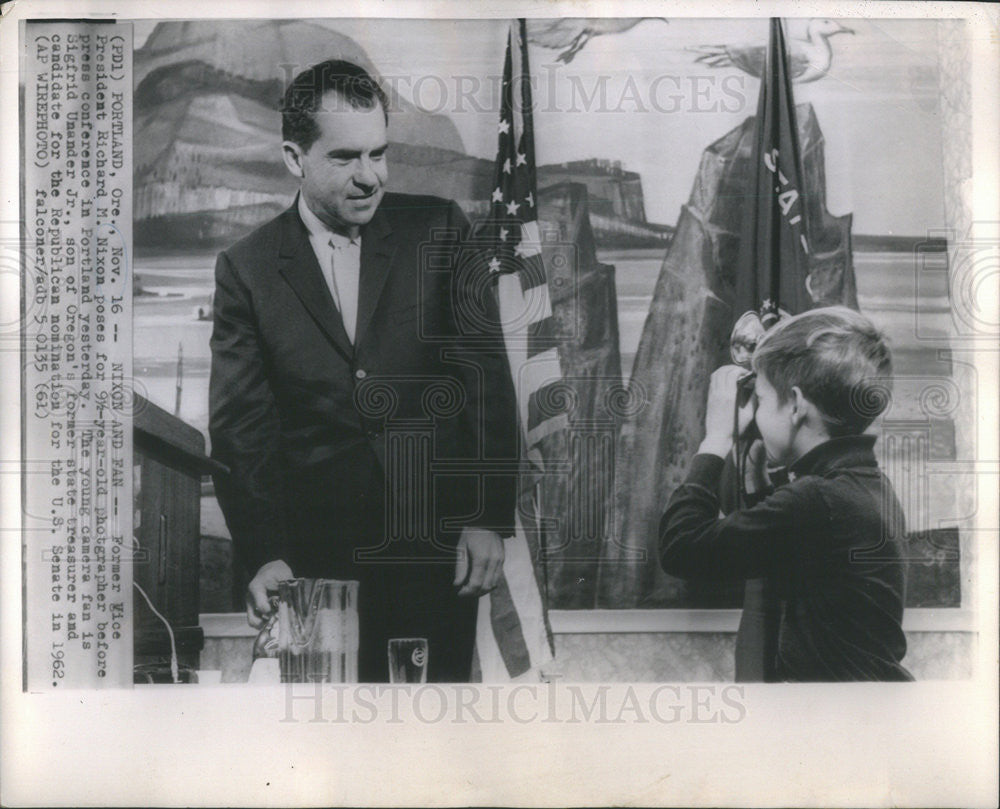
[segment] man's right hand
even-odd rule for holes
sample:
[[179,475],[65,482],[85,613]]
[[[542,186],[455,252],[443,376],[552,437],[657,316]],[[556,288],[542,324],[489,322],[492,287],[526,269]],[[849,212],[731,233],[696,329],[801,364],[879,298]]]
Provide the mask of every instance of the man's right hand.
[[279,582],[293,578],[293,574],[289,566],[283,560],[274,560],[263,565],[258,571],[248,586],[246,596],[247,619],[250,626],[258,630],[263,626],[272,610],[270,599],[270,594],[277,594]]

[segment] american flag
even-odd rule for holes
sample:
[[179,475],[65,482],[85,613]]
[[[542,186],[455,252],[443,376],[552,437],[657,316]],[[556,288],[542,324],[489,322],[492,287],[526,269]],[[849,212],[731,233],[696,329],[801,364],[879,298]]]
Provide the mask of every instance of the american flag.
[[530,676],[553,658],[543,596],[544,578],[538,562],[541,543],[537,479],[544,465],[539,444],[546,435],[566,427],[566,414],[550,415],[542,405],[547,390],[560,384],[562,378],[539,232],[531,92],[524,19],[512,22],[508,35],[502,90],[495,175],[487,233],[491,240],[487,266],[496,279],[499,309],[524,439],[520,493],[515,536],[507,541],[504,571],[499,587],[481,599],[477,632],[477,657],[483,681],[499,681]]

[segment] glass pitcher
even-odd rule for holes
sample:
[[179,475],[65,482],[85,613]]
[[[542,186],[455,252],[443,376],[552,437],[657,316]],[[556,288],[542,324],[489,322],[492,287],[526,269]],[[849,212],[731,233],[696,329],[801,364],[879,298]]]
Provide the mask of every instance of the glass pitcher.
[[278,656],[282,682],[294,683],[303,682],[354,683],[358,680],[359,625],[358,620],[358,582],[300,578],[279,582],[276,611],[262,630],[254,646],[254,656]]

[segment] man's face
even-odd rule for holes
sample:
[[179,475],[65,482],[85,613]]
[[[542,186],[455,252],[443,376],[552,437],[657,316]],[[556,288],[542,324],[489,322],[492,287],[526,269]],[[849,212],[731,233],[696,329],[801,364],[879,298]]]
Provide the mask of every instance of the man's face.
[[355,109],[334,93],[328,93],[315,117],[321,134],[307,151],[287,140],[283,145],[286,164],[291,172],[301,178],[301,192],[306,203],[316,216],[334,230],[353,236],[359,228],[371,220],[383,196],[388,173],[386,161],[387,135],[384,113],[380,103],[369,109]]

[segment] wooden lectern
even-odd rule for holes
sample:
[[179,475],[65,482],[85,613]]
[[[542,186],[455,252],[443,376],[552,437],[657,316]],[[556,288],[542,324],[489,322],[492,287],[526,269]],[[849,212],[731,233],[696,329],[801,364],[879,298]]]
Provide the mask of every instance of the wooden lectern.
[[[137,545],[134,551],[133,579],[172,628],[183,683],[197,667],[204,637],[199,621],[199,566],[201,479],[203,475],[226,469],[205,455],[205,439],[200,431],[137,395],[134,406],[134,525],[133,530]],[[170,669],[171,643],[165,624],[156,616],[140,593],[134,593],[134,658],[137,682],[171,682]]]

